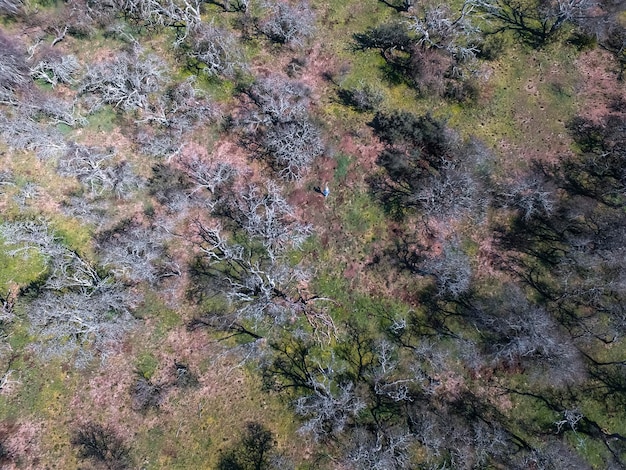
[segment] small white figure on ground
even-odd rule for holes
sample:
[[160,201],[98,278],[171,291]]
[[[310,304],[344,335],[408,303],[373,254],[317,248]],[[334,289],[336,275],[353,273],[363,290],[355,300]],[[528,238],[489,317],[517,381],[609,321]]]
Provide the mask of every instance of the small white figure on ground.
[[325,185],[322,191],[322,193],[325,198],[328,197],[328,196],[330,192],[328,185],[328,183],[325,183]]

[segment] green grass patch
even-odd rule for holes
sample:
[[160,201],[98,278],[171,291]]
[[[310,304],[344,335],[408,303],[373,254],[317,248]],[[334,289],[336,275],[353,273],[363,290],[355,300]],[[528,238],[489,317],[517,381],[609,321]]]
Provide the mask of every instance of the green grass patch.
[[366,241],[371,241],[376,238],[375,229],[381,227],[386,224],[386,218],[383,210],[378,203],[371,198],[370,194],[364,191],[357,191],[350,194],[350,189],[347,189],[342,192],[344,197],[343,204],[334,204],[335,214],[342,222],[341,233],[336,235],[339,237],[343,234],[351,236],[357,236]]
[[135,367],[138,373],[143,377],[148,380],[152,378],[158,367],[158,361],[156,357],[149,352],[141,353],[137,359]]
[[603,470],[610,467],[612,459],[608,453],[605,445],[598,440],[594,440],[583,434],[574,432],[565,432],[565,439],[571,446],[575,448],[582,457],[590,464],[593,469],[599,470]]
[[[511,394],[509,396],[513,405],[512,409],[513,413],[514,422],[513,430],[522,434],[527,438],[532,440],[534,435],[546,432],[556,432],[555,421],[561,418],[555,412],[547,408],[545,404],[534,398],[526,396]],[[526,424],[531,423],[533,427],[529,430],[527,426],[522,426],[517,429],[517,424]],[[522,381],[524,376],[518,376],[513,381]],[[515,384],[512,389],[516,389]],[[532,433],[528,435],[528,430]]]
[[273,433],[277,451],[299,452],[289,443],[298,427],[279,396],[262,391],[258,378],[243,369],[234,369],[210,396],[197,400],[197,397],[181,394],[177,399],[170,402],[168,414],[160,416],[158,425],[150,427],[142,426],[138,429],[133,442],[133,453],[146,469],[216,469],[218,465],[220,456],[238,443],[243,433],[247,422],[260,422]]
[[30,248],[24,249],[15,254],[11,254],[10,252],[20,248],[18,245],[7,245],[0,237],[0,296],[6,297],[13,286],[16,286],[20,288],[25,287],[41,278],[45,274],[47,265],[45,259],[39,251],[35,248]]
[[566,133],[564,123],[576,113],[575,87],[579,78],[574,62],[578,53],[573,47],[560,44],[555,44],[540,50],[531,50],[519,45],[506,51],[499,60],[487,63],[489,70],[489,78],[483,85],[482,96],[479,100],[479,105],[454,109],[453,105],[446,107],[450,125],[460,130],[464,136],[474,135],[493,145],[498,145],[504,140],[524,150],[528,150],[537,155],[555,150],[556,136]]
[[212,76],[208,76],[202,72],[199,77],[196,83],[199,89],[205,92],[214,99],[220,102],[227,101],[232,98],[236,89],[236,85],[235,81],[222,79],[222,78]]
[[56,127],[56,129],[60,132],[65,136],[67,136],[74,131],[74,127],[64,123],[58,123]]
[[[312,283],[313,290],[318,296],[332,299],[339,306],[349,305],[351,302],[350,298],[351,296],[348,282],[345,278],[338,276],[333,272],[327,271],[317,276]],[[339,266],[333,266],[336,270]]]
[[380,324],[383,329],[390,325],[390,319],[400,318],[406,314],[408,307],[400,301],[395,301],[381,297],[374,296],[367,292],[363,293],[351,288],[348,280],[338,273],[327,271],[317,276],[312,283],[312,289],[318,296],[328,298],[332,300],[328,305],[331,316],[337,322],[351,320],[363,325]]
[[96,112],[92,114],[88,117],[88,124],[87,128],[103,133],[109,133],[114,131],[117,127],[118,116],[114,108],[109,105],[105,105]]
[[335,182],[338,183],[342,182],[345,180],[352,162],[352,157],[348,156],[342,153],[336,156],[336,160],[337,162],[334,177]]
[[386,7],[380,2],[369,1],[363,2],[348,2],[341,0],[328,0],[322,3],[320,2],[315,2],[319,13],[320,24],[319,29],[333,31],[329,36],[320,32],[328,41],[328,43],[340,48],[346,44],[346,39],[351,37],[354,33],[362,32],[371,27],[389,20],[394,12],[391,8]]
[[7,341],[13,351],[21,351],[34,340],[29,330],[29,326],[27,322],[23,321],[16,321],[11,323],[10,332],[7,336]]
[[138,318],[144,320],[152,319],[155,323],[153,334],[153,340],[157,341],[164,338],[168,332],[182,324],[181,316],[174,310],[167,307],[159,297],[156,292],[151,291],[147,291],[144,296],[144,300],[142,304],[133,314]]
[[15,371],[11,378],[18,380],[17,392],[10,395],[0,400],[0,421],[9,418],[23,419],[30,415],[40,418],[57,418],[63,415],[68,404],[69,399],[75,391],[77,374],[67,374],[59,361],[51,361],[45,364],[39,363],[25,355],[20,357],[11,363],[11,369]]
[[84,256],[92,253],[92,232],[89,227],[79,223],[74,219],[59,215],[55,215],[51,220],[51,224],[56,234],[64,245]]

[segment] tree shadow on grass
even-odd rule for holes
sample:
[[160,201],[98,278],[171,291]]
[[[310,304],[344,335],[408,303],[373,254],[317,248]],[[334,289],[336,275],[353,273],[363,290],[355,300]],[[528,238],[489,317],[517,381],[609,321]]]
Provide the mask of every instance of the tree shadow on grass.
[[222,455],[218,463],[217,470],[263,470],[272,468],[271,462],[275,442],[272,433],[261,424],[256,422],[247,422],[245,432],[240,441]]

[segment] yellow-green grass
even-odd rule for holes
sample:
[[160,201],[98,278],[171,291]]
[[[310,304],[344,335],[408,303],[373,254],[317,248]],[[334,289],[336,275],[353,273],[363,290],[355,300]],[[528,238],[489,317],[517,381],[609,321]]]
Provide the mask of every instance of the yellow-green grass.
[[484,92],[477,105],[465,107],[450,107],[449,121],[452,126],[462,131],[464,135],[475,135],[491,145],[501,147],[503,142],[513,145],[521,152],[537,156],[554,152],[567,143],[565,124],[576,113],[576,87],[579,77],[574,64],[577,53],[576,49],[568,45],[555,44],[541,50],[530,50],[520,44],[507,51],[498,61],[484,63]]
[[[0,297],[6,298],[10,291],[16,288],[23,288],[40,279],[46,273],[47,265],[45,258],[36,248],[27,248],[12,244],[8,244],[0,237]],[[18,249],[22,249],[16,254],[11,254],[10,252]]]

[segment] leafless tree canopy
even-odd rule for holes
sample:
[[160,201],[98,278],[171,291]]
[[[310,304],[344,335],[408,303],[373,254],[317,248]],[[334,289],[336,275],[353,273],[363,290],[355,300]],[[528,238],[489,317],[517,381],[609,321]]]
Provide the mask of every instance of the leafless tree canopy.
[[165,251],[165,244],[167,240],[167,235],[164,231],[154,227],[147,227],[132,220],[128,220],[113,229],[100,233],[98,237],[98,249],[103,267],[109,269],[118,279],[122,279],[130,283],[147,282],[154,284],[160,279],[180,272],[180,268],[174,263],[168,262]]
[[65,84],[72,84],[76,82],[76,74],[80,67],[78,61],[74,55],[66,55],[56,56],[52,55],[49,57],[43,57],[30,67],[30,74],[34,79],[38,79],[50,84],[53,87],[60,83]]
[[314,31],[315,16],[308,4],[307,0],[300,0],[294,6],[290,3],[279,0],[267,0],[263,2],[264,16],[260,22],[260,31],[271,40],[277,43],[293,46],[302,46],[308,37],[312,35]]
[[428,260],[423,267],[424,271],[434,276],[439,290],[441,294],[448,295],[456,298],[469,290],[471,283],[472,273],[472,269],[469,257],[463,253],[457,243],[446,243],[441,253],[438,257]]
[[298,248],[310,233],[310,228],[302,225],[293,219],[290,207],[282,197],[276,186],[269,184],[265,189],[250,186],[240,198],[227,198],[217,202],[213,209],[217,212],[227,216],[232,222],[235,229],[243,231],[254,243],[261,243],[262,252],[257,252],[253,246],[246,246],[228,241],[225,231],[219,226],[211,228],[199,223],[198,227],[202,242],[199,246],[204,257],[205,269],[221,278],[229,287],[226,291],[226,295],[233,304],[238,305],[238,316],[261,322],[266,316],[282,323],[300,311],[303,306],[297,290],[298,284],[308,277],[306,273],[297,267],[290,267],[283,257],[288,249]]
[[295,412],[306,419],[301,429],[302,433],[310,433],[317,439],[327,439],[334,434],[343,432],[349,421],[365,408],[365,404],[355,394],[351,383],[335,385],[332,380],[323,376],[312,378],[310,385],[313,389],[313,393],[299,398],[295,404]]
[[418,14],[410,17],[409,27],[418,37],[417,44],[424,47],[444,50],[460,62],[473,59],[478,51],[477,46],[479,29],[471,22],[471,14],[474,7],[470,2],[466,2],[459,13],[454,13],[445,4],[427,3],[419,5]]
[[143,181],[136,176],[128,164],[123,162],[115,162],[115,149],[99,149],[69,142],[67,152],[58,162],[58,173],[64,176],[75,177],[83,185],[93,199],[106,193],[115,194],[119,199],[124,198],[143,185]]
[[17,104],[17,92],[28,84],[28,69],[24,52],[20,50],[20,46],[18,42],[4,33],[0,31],[0,103],[9,104]]
[[8,16],[12,16],[18,14],[23,7],[23,2],[20,0],[0,0],[0,13]]
[[129,449],[126,445],[115,433],[112,429],[95,423],[88,423],[77,428],[73,433],[71,440],[71,444],[78,449],[79,456],[84,459],[88,459],[105,465],[108,470],[123,470],[131,466],[132,460],[129,455]]
[[211,76],[221,76],[229,78],[234,78],[236,74],[245,70],[245,64],[238,39],[231,32],[212,23],[201,23],[192,30],[188,36],[185,43],[181,44],[190,58],[198,62],[202,71]]
[[24,150],[35,151],[40,158],[47,159],[61,155],[67,152],[67,145],[61,133],[51,126],[43,125],[36,121],[32,114],[32,109],[27,109],[19,108],[8,114],[0,110],[0,129],[2,132],[2,137],[10,147],[20,150]]
[[0,224],[0,234],[5,244],[10,244],[12,256],[39,256],[45,258],[47,269],[44,281],[41,285],[39,295],[26,307],[32,334],[38,338],[35,348],[44,359],[73,354],[76,366],[85,366],[98,352],[103,359],[111,349],[135,323],[130,312],[136,301],[136,297],[112,276],[104,274],[94,265],[63,245],[45,223],[31,222],[15,222]]
[[375,131],[387,146],[379,155],[377,163],[386,170],[387,177],[379,175],[372,178],[372,189],[385,201],[390,211],[406,212],[412,208],[429,218],[445,218],[482,217],[490,199],[485,183],[485,178],[477,169],[489,162],[490,152],[478,142],[472,140],[464,142],[442,122],[429,115],[419,117],[403,112],[395,112],[390,114],[378,113],[372,122]]
[[211,100],[198,91],[194,85],[195,77],[193,76],[185,80],[167,87],[164,93],[151,96],[145,108],[141,110],[135,124],[133,139],[137,142],[139,151],[150,156],[171,158],[179,153],[189,135],[201,125],[215,120],[218,115],[217,110]]
[[244,117],[243,122],[249,138],[253,139],[260,146],[259,150],[265,155],[281,176],[287,179],[298,179],[312,163],[314,159],[322,154],[324,149],[321,133],[307,112],[308,100],[306,87],[299,82],[287,80],[277,76],[272,76],[257,81],[246,93],[254,105]]
[[499,30],[510,29],[514,31],[521,37],[533,45],[540,45],[551,39],[562,28],[566,22],[574,22],[588,15],[594,4],[591,0],[556,0],[521,2],[514,0],[470,0],[466,4],[483,12],[499,26]]
[[153,55],[144,55],[140,50],[135,48],[130,52],[124,52],[118,55],[113,59],[97,63],[89,67],[87,73],[83,79],[79,91],[81,95],[89,94],[97,98],[91,105],[92,111],[98,109],[102,104],[107,104],[127,110],[143,109],[147,107],[150,94],[157,92],[165,82],[163,61]]

